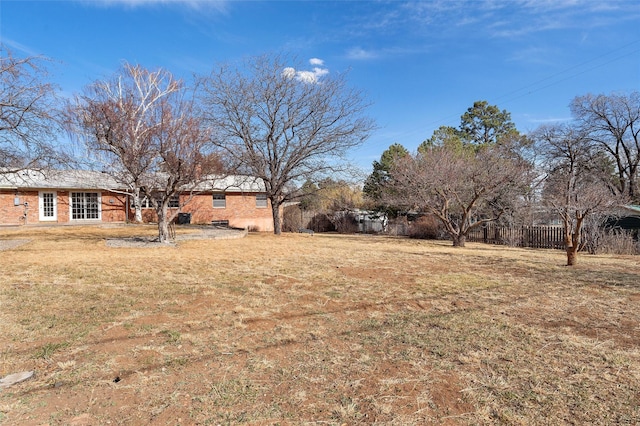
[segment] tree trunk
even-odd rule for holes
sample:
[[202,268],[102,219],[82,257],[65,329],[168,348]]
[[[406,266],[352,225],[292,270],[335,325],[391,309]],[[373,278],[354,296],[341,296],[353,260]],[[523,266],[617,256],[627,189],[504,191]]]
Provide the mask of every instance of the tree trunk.
[[274,227],[274,234],[276,235],[280,235],[282,231],[282,226],[280,214],[280,202],[278,201],[274,201],[272,198],[271,203],[272,211]]
[[577,263],[578,251],[580,246],[581,240],[582,224],[584,219],[584,215],[580,215],[577,211],[576,214],[576,221],[574,231],[571,235],[567,237],[567,244],[566,248],[567,252],[567,266],[572,266]]
[[135,222],[138,223],[142,223],[143,220],[142,215],[141,201],[140,192],[140,188],[136,188],[134,189],[133,198],[133,204],[135,215]]
[[453,239],[453,246],[456,247],[465,247],[466,237],[466,235],[454,235],[452,239]]
[[631,201],[635,203],[640,201],[640,193],[638,193],[640,186],[640,181],[637,177],[637,166],[630,166],[629,177],[629,197]]
[[168,217],[168,200],[167,202],[163,202],[163,204],[157,212],[158,218],[158,236],[159,242],[164,243],[168,243],[170,240],[169,224]]
[[576,265],[578,256],[577,253],[577,247],[567,247],[566,251],[567,253],[567,266],[572,266]]

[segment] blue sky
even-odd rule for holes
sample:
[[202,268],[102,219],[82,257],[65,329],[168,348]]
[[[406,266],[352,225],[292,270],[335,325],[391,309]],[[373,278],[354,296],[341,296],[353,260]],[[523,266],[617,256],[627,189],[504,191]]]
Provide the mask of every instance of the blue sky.
[[[0,5],[0,41],[18,56],[41,55],[52,58],[51,77],[68,96],[95,80],[111,76],[125,60],[151,69],[163,67],[182,79],[210,72],[215,64],[271,52],[288,52],[303,60],[321,59],[323,70],[333,73],[349,71],[350,84],[364,91],[373,103],[370,113],[380,127],[363,147],[353,152],[353,160],[367,170],[388,146],[397,141],[412,151],[441,125],[458,126],[461,115],[477,100],[485,100],[509,111],[519,130],[526,133],[545,123],[570,119],[569,103],[576,96],[591,93],[627,92],[640,90],[640,3],[636,0],[517,0],[355,1],[329,1],[89,0],[57,1],[1,0]],[[308,71],[319,65],[309,63]]]

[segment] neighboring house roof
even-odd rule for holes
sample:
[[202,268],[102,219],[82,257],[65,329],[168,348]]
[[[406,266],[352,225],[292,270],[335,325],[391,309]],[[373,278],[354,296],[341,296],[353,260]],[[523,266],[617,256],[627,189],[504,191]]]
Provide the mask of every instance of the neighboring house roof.
[[614,228],[625,230],[636,230],[640,229],[640,205],[625,205],[618,209],[615,216],[608,219],[607,224],[609,227]]
[[239,192],[265,192],[265,183],[260,179],[252,176],[238,175],[232,175],[221,178],[213,177],[197,186],[195,190],[202,191]]
[[[111,190],[115,191],[122,190],[125,186],[108,173],[84,170],[48,170],[44,171],[28,170],[24,170],[16,172],[4,173],[0,172],[0,189],[80,189]],[[218,177],[212,176],[198,185],[194,190],[199,191],[242,192],[265,192],[265,186],[262,180],[249,176],[233,175],[224,177]]]

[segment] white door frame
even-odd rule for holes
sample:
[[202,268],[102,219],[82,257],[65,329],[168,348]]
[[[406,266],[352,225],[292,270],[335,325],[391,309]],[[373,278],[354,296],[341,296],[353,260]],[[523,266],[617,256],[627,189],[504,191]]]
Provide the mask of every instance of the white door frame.
[[[57,221],[57,191],[39,191],[38,203],[39,217],[39,221]],[[52,215],[48,216],[45,216],[45,194],[52,194]]]

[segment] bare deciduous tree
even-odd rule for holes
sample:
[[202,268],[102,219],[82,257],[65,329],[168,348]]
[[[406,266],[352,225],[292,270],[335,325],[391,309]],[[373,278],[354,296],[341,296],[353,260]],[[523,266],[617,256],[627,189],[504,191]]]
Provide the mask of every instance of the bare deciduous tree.
[[195,110],[193,96],[189,96],[183,82],[176,79],[166,70],[149,71],[139,66],[125,64],[121,72],[108,81],[99,81],[88,87],[82,96],[77,97],[74,104],[68,108],[69,128],[76,132],[85,143],[90,154],[101,163],[101,167],[129,189],[133,197],[137,220],[141,220],[141,199],[145,195],[155,208],[158,217],[159,239],[163,242],[169,239],[169,224],[180,210],[169,210],[170,200],[182,193],[191,193],[200,183],[221,171],[221,163],[211,148],[209,131],[202,125],[201,116]]
[[504,145],[487,145],[480,147],[469,146],[461,152],[459,147],[444,145],[424,148],[415,155],[407,156],[398,161],[391,173],[391,183],[393,190],[387,193],[395,195],[397,202],[401,202],[408,208],[430,213],[439,219],[455,246],[464,246],[469,231],[488,222],[498,220],[512,205],[513,201],[523,188],[529,167],[527,163],[512,152]]
[[[191,200],[199,185],[212,179],[222,177],[223,167],[218,155],[211,150],[210,133],[202,124],[201,118],[194,110],[193,98],[184,98],[184,90],[179,90],[159,103],[158,114],[159,121],[157,129],[151,135],[154,155],[153,168],[143,176],[142,189],[154,206],[158,219],[159,241],[164,242],[170,238],[169,225],[175,218],[180,208]],[[169,210],[170,203],[173,198],[185,193],[189,195],[179,203],[178,209]]]
[[182,86],[165,70],[149,71],[140,66],[125,63],[119,73],[109,80],[97,81],[85,88],[82,96],[77,96],[73,104],[68,107],[68,127],[84,142],[92,162],[97,162],[100,167],[126,186],[131,192],[137,222],[142,222],[141,201],[142,178],[153,168],[156,154],[151,135],[159,129],[161,102],[170,95],[180,90]]
[[47,82],[47,76],[43,58],[35,57],[18,58],[0,46],[0,167],[5,172],[12,172],[26,168],[44,168],[57,163],[63,158],[60,149],[54,146],[59,128],[59,121],[57,116],[58,106],[53,85]]
[[577,264],[577,254],[582,242],[582,229],[587,217],[613,213],[613,208],[622,201],[611,187],[611,175],[607,169],[607,160],[601,154],[583,131],[569,125],[540,127],[534,134],[539,150],[543,153],[544,165],[547,175],[544,183],[543,202],[559,214],[565,229],[565,244],[567,255],[567,265],[571,266]]
[[202,102],[205,108],[207,120],[217,133],[215,141],[240,170],[263,181],[272,207],[275,234],[281,234],[280,206],[292,196],[286,189],[293,183],[301,184],[308,179],[319,181],[319,175],[335,172],[339,167],[336,161],[351,148],[363,143],[374,126],[372,121],[363,115],[368,105],[359,91],[347,87],[346,74],[330,75],[321,70],[314,73],[297,71],[287,63],[287,56],[259,56],[246,61],[244,68],[223,67],[201,80]]
[[639,177],[640,157],[640,92],[635,91],[627,95],[622,94],[600,95],[586,95],[575,98],[571,105],[571,109],[589,140],[596,142],[601,148],[605,150],[615,163],[617,171],[617,188],[618,192],[627,196],[634,202],[640,201]]

